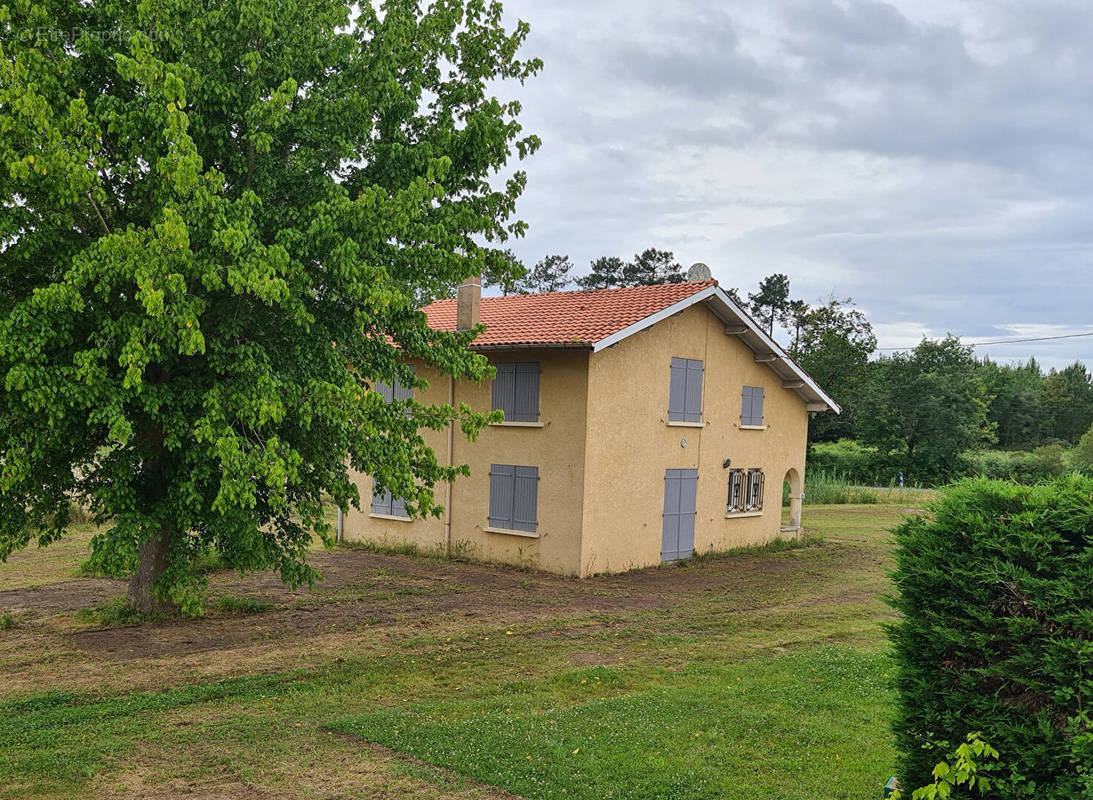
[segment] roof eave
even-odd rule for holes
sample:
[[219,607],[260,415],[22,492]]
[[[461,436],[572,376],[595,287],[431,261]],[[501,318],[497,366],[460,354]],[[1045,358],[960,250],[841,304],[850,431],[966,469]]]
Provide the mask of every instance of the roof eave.
[[478,352],[485,352],[503,350],[593,350],[593,344],[589,342],[566,342],[564,343],[509,343],[487,344],[471,344],[468,349]]

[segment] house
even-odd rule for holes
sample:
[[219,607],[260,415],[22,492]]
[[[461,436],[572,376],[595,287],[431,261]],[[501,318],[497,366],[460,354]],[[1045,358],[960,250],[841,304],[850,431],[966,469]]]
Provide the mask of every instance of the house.
[[[496,378],[482,383],[457,382],[420,362],[414,371],[430,383],[416,398],[423,403],[467,403],[478,410],[504,409],[505,421],[490,426],[472,444],[454,431],[424,433],[442,463],[468,463],[471,476],[436,487],[444,518],[409,519],[398,501],[365,475],[356,475],[362,498],[374,497],[340,521],[344,540],[419,547],[579,576],[632,569],[739,546],[761,544],[799,531],[809,412],[840,411],[835,403],[712,279],[665,285],[482,298],[477,280],[460,287],[458,299],[436,301],[424,309],[433,328],[466,330],[480,320],[487,327],[473,345],[496,365]],[[783,481],[789,484],[789,525],[782,522]],[[391,396],[406,396],[407,389],[393,387]]]

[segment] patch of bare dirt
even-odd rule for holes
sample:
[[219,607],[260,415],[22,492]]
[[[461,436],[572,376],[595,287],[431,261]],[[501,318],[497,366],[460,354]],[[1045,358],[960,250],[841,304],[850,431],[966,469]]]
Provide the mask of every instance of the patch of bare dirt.
[[[90,579],[68,581],[37,589],[0,592],[0,609],[17,607],[27,614],[15,629],[0,633],[0,661],[5,673],[4,696],[30,693],[43,684],[78,690],[121,681],[131,689],[155,688],[187,682],[317,665],[333,657],[385,652],[397,639],[422,634],[459,636],[471,626],[512,626],[550,621],[549,630],[524,635],[577,640],[641,612],[663,612],[693,604],[692,597],[715,598],[719,613],[785,605],[799,598],[803,586],[828,582],[833,570],[844,570],[879,558],[870,549],[848,544],[829,544],[822,547],[770,555],[737,554],[666,567],[580,580],[502,566],[438,561],[345,548],[315,554],[313,561],[325,577],[314,589],[288,590],[274,573],[244,576],[229,572],[210,575],[211,609],[217,596],[249,597],[275,605],[271,610],[248,614],[224,614],[212,611],[206,617],[91,630],[66,613],[124,594],[125,582]],[[828,596],[842,593],[833,585]]]
[[574,652],[569,654],[570,659],[576,666],[605,666],[618,663],[620,660],[618,655],[609,653],[585,652]]
[[83,578],[49,584],[34,588],[13,589],[0,592],[0,612],[16,614],[31,618],[74,611],[90,606],[98,605],[111,599],[125,595],[126,585],[124,581],[93,578]]
[[[116,769],[103,774],[92,783],[91,796],[116,800],[169,800],[180,797],[191,797],[206,800],[262,800],[306,798],[393,800],[410,797],[420,800],[520,800],[518,796],[498,788],[477,782],[381,746],[347,735],[330,733],[318,746],[309,747],[295,759],[275,765],[276,776],[268,775],[269,785],[250,783],[227,767],[208,768],[218,760],[218,754],[207,748],[196,748],[187,752],[190,760],[180,765],[175,754],[147,750],[136,759],[116,764]],[[435,779],[425,781],[398,768],[407,764],[420,767]]]

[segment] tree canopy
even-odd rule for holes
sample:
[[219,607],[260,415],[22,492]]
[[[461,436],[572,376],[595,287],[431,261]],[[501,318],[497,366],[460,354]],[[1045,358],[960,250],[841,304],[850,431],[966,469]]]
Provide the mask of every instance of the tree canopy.
[[470,436],[486,421],[471,409],[383,403],[377,382],[421,383],[405,366],[406,356],[422,358],[456,377],[483,378],[489,365],[465,347],[472,335],[431,332],[417,303],[472,275],[510,270],[500,244],[525,228],[513,213],[526,179],[518,169],[496,179],[510,159],[534,153],[540,142],[518,124],[519,103],[492,96],[505,79],[524,81],[541,63],[518,56],[528,26],[503,27],[501,3],[484,0],[443,0],[422,11],[415,0],[386,0],[378,7],[312,0],[233,0],[212,6],[183,2],[86,4],[70,0],[8,5],[0,22],[0,189],[4,211],[0,224],[0,377],[0,557],[35,541],[45,545],[67,532],[72,500],[86,505],[107,528],[94,542],[95,558],[136,563],[129,599],[142,611],[176,603],[195,611],[200,589],[186,566],[209,547],[240,571],[274,568],[292,585],[316,578],[305,557],[314,533],[330,538],[322,501],[327,494],[343,509],[359,501],[349,468],[374,475],[416,514],[437,513],[431,486],[466,470],[438,463],[418,432],[455,422]]
[[620,257],[606,256],[593,260],[590,265],[590,272],[576,279],[577,284],[583,289],[601,289],[619,287],[628,287],[682,282],[685,278],[682,266],[676,261],[673,252],[648,248],[634,256],[630,262],[625,262]]
[[916,474],[943,477],[953,473],[962,451],[993,441],[993,427],[988,418],[988,396],[971,350],[951,336],[941,340],[923,340],[911,353],[897,353],[870,363],[867,368],[872,374],[858,406],[857,423],[862,441],[877,448],[881,454],[900,453],[906,469]]
[[523,294],[561,291],[571,283],[570,273],[574,265],[567,255],[552,254],[546,256],[539,261],[521,278],[515,283],[515,290]]

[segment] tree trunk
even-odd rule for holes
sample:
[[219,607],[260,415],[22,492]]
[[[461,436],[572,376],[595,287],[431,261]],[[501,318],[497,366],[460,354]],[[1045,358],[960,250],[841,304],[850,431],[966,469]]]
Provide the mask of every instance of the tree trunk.
[[162,613],[173,609],[173,603],[169,600],[161,600],[154,596],[153,591],[156,581],[162,576],[168,565],[167,555],[171,540],[171,527],[165,523],[159,531],[138,545],[136,568],[128,586],[128,603],[132,609],[141,614],[149,614]]

